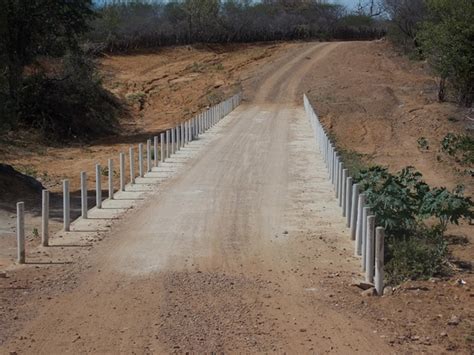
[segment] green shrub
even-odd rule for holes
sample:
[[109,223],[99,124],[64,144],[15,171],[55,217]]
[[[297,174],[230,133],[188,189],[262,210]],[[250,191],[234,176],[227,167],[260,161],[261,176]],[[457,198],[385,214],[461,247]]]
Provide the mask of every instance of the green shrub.
[[445,261],[447,252],[447,244],[440,230],[436,228],[426,230],[426,229],[420,230],[415,234],[408,237],[399,239],[395,238],[391,238],[387,241],[386,248],[386,252],[388,256],[385,267],[387,277],[386,281],[390,284],[399,284],[407,280],[426,279],[436,275],[446,273]]
[[19,121],[24,125],[38,129],[42,132],[47,139],[61,141],[77,137],[88,138],[113,132],[117,125],[116,116],[120,109],[120,105],[116,99],[101,86],[100,78],[96,75],[93,64],[90,60],[82,56],[69,54],[62,60],[60,73],[54,76],[48,75],[42,72],[25,78],[19,95]]
[[421,137],[417,140],[418,148],[421,150],[429,150],[429,145],[428,141],[425,137]]
[[442,151],[451,156],[455,157],[456,160],[463,164],[470,165],[474,164],[474,139],[467,135],[457,135],[453,133],[448,133],[443,139],[441,143],[441,147]]
[[[442,234],[446,231],[448,223],[458,224],[461,219],[469,219],[474,217],[472,200],[468,197],[464,197],[462,188],[458,187],[451,193],[445,188],[431,188],[422,181],[422,175],[413,168],[408,167],[395,174],[388,173],[388,169],[378,166],[361,171],[356,179],[367,196],[367,202],[376,216],[377,224],[386,228],[386,265],[387,279],[389,283],[399,283],[406,280],[430,277],[442,271],[447,252],[446,243]],[[429,228],[426,222],[435,219],[439,223]]]

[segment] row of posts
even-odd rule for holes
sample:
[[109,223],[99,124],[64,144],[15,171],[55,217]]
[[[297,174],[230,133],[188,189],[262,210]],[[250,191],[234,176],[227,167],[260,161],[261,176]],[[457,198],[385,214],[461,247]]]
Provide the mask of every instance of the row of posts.
[[335,193],[338,203],[342,210],[342,216],[346,218],[346,225],[350,230],[350,235],[355,244],[355,256],[360,257],[362,271],[365,271],[365,281],[374,284],[377,295],[383,295],[384,281],[384,247],[385,229],[382,227],[376,227],[376,217],[367,202],[366,195],[361,189],[359,184],[355,183],[336,148],[329,138],[324,128],[321,124],[306,95],[304,95],[304,103],[305,109],[308,115],[321,153],[328,170],[329,179],[334,187]]
[[[167,130],[159,135],[147,140],[146,149],[142,143],[138,144],[138,177],[144,177],[146,172],[151,172],[153,167],[157,167],[190,142],[195,140],[238,106],[241,102],[241,94],[239,93],[184,122],[179,124],[175,127]],[[25,263],[25,243],[24,202],[17,202],[17,262],[21,264]],[[49,190],[42,190],[42,199],[41,246],[49,246]],[[63,231],[70,231],[71,220],[70,215],[70,184],[68,179],[63,181]],[[88,198],[87,173],[83,170],[80,174],[81,206],[81,219],[88,219]],[[102,209],[102,188],[101,184],[102,168],[100,164],[95,165],[95,181],[96,209]],[[119,153],[119,191],[125,191],[126,183],[126,158],[125,153]],[[114,168],[113,159],[108,159],[107,171],[108,179],[108,196],[109,200],[114,200]],[[130,147],[128,152],[129,158],[129,165],[130,185],[135,184],[136,173],[135,166],[134,148]]]

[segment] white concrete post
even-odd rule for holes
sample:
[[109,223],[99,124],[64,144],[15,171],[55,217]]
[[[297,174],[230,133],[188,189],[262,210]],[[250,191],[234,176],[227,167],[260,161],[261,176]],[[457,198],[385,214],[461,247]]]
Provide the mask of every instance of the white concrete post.
[[111,201],[114,197],[114,193],[113,178],[113,161],[112,159],[108,159],[108,197]]
[[147,152],[147,172],[150,172],[152,167],[151,162],[151,140],[149,139],[148,138],[146,146]]
[[333,154],[333,158],[331,164],[332,173],[331,174],[331,182],[334,187],[336,186],[336,167],[338,163],[338,158],[337,153],[334,149]]
[[366,268],[365,281],[369,283],[373,283],[374,269],[374,262],[375,254],[374,256],[375,233],[375,215],[371,215],[367,217],[367,226],[366,249]]
[[181,146],[181,138],[182,130],[180,125],[177,125],[176,128],[176,151],[179,151]]
[[141,143],[140,142],[138,146],[139,170],[139,176],[142,177],[144,176],[143,156],[143,144]]
[[175,152],[175,134],[176,130],[177,129],[173,128],[171,130],[171,154],[174,154]]
[[346,223],[346,227],[350,227],[351,218],[352,198],[352,184],[353,178],[349,176],[346,180],[345,195],[345,209]]
[[[164,146],[165,148],[164,135],[165,137],[164,133],[160,133],[160,157],[162,164],[165,160],[165,156],[164,151],[165,153]],[[154,153],[157,154],[157,152]]]
[[130,182],[131,184],[135,184],[135,164],[134,151],[133,147],[130,147],[129,150],[129,158],[130,178]]
[[120,191],[125,191],[125,157],[124,153],[120,153],[119,156],[119,161],[120,167],[119,165],[120,175]]
[[63,180],[63,225],[64,231],[69,231],[70,229],[70,197],[69,184],[69,180],[65,179],[67,180]]
[[340,185],[339,190],[340,188],[339,206],[342,207],[342,216],[345,217],[345,208],[346,210],[345,201],[346,197],[345,192],[345,190],[347,182],[346,183],[348,173],[348,169],[343,168],[343,164],[342,166],[342,172],[340,181]]
[[195,117],[194,117],[190,120],[188,120],[188,143],[192,141],[193,141],[194,134],[193,129],[194,131],[194,123]]
[[368,227],[367,222],[368,224],[368,219],[367,217],[371,215],[371,212],[370,207],[364,207],[363,209],[363,213],[362,234],[362,243],[361,247],[362,255],[361,265],[363,271],[366,271],[366,264],[367,252],[366,254],[367,248],[367,233]]
[[102,207],[102,196],[101,177],[101,168],[100,164],[96,164],[96,207],[99,209],[103,208]]
[[351,240],[355,240],[356,236],[357,217],[358,211],[359,189],[359,184],[355,183],[352,187],[351,207],[350,214],[350,230]]
[[337,185],[336,190],[337,188],[337,193],[336,197],[338,198],[338,202],[339,206],[341,206],[342,188],[342,180],[343,164],[340,160],[339,162],[338,167],[338,172]]
[[185,143],[185,137],[184,139],[185,134],[184,123],[181,123],[180,125],[181,141],[181,147],[184,147]]
[[81,185],[81,215],[83,219],[87,219],[88,217],[87,213],[88,211],[87,190],[87,176],[86,172],[82,171],[80,175]]
[[24,202],[18,202],[17,205],[17,257],[17,261],[20,265],[25,263],[25,242],[24,219]]
[[42,226],[41,232],[42,242],[42,246],[48,246],[49,244],[49,224],[48,226],[49,218],[49,191],[44,189],[43,191],[42,189],[42,222],[41,226]]
[[170,156],[170,130],[167,130],[166,133],[166,158],[169,158]]
[[382,227],[376,227],[376,234],[375,257],[375,275],[374,282],[376,291],[379,296],[383,296],[384,284],[384,249],[385,229]]
[[355,256],[360,256],[362,253],[362,247],[363,219],[363,208],[365,207],[366,201],[366,197],[365,193],[360,193],[359,196],[358,200],[357,217],[356,229],[355,248]]
[[334,153],[332,149],[332,146],[330,146],[329,151],[328,162],[329,178],[328,180],[332,182],[332,160],[334,157]]
[[189,130],[190,126],[189,121],[187,121],[184,123],[185,127],[185,144],[188,144],[189,142]]
[[154,136],[154,147],[153,151],[154,159],[154,167],[157,167],[158,165],[158,136]]

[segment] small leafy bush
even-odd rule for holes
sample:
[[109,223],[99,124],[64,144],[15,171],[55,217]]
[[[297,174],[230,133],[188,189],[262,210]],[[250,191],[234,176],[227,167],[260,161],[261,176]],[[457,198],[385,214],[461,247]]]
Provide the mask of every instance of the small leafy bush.
[[457,161],[463,164],[469,165],[474,164],[474,139],[467,135],[457,135],[452,133],[448,133],[443,139],[441,143],[441,147],[442,151],[451,156],[455,157]]
[[389,239],[387,243],[387,254],[390,256],[385,266],[387,277],[386,281],[390,284],[399,284],[404,281],[411,279],[427,279],[433,276],[447,272],[445,265],[445,259],[447,252],[447,244],[441,232],[437,227],[432,229],[419,230],[418,233],[405,238],[398,239],[394,238]]
[[[463,187],[457,187],[452,193],[445,188],[431,188],[422,179],[422,175],[412,167],[408,167],[395,174],[390,174],[385,167],[375,166],[361,171],[357,180],[367,196],[367,201],[376,216],[377,224],[386,228],[386,250],[387,278],[390,283],[399,283],[405,280],[430,277],[442,271],[447,251],[446,244],[443,235],[447,228],[448,223],[458,224],[461,219],[470,219],[474,216],[472,199],[463,196]],[[427,222],[434,219],[439,222],[433,226]]]
[[418,148],[421,150],[429,150],[429,145],[428,141],[425,137],[421,137],[417,140]]

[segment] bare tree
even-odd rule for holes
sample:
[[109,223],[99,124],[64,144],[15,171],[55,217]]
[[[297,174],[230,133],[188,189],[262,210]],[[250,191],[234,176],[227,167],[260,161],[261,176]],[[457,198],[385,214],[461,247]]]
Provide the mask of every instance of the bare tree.
[[384,9],[392,20],[403,34],[413,41],[416,42],[416,35],[419,25],[425,17],[426,13],[426,6],[424,0],[384,0]]

